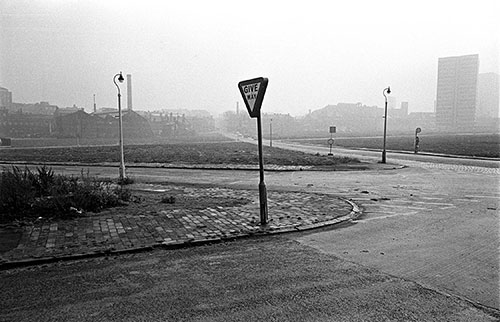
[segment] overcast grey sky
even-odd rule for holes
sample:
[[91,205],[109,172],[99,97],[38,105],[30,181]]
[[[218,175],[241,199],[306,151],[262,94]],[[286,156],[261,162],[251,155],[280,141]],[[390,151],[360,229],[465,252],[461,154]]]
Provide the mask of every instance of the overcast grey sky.
[[[134,109],[184,108],[203,109],[216,113],[234,109],[237,101],[244,107],[236,84],[242,80],[261,76],[269,78],[269,84],[262,108],[264,112],[277,112],[301,115],[329,104],[348,102],[383,106],[382,90],[389,84],[398,102],[409,101],[410,111],[432,111],[436,93],[438,57],[472,54],[480,54],[480,72],[499,72],[499,1],[495,0],[344,1],[284,1],[260,0],[234,1],[201,0],[163,1],[141,0],[132,1],[82,0],[0,0],[0,86],[11,90],[15,102],[48,101],[61,107],[76,105],[91,111],[95,93],[98,106],[116,107],[116,90],[112,77],[117,73],[132,74]],[[122,93],[126,94],[126,85],[122,84]]]

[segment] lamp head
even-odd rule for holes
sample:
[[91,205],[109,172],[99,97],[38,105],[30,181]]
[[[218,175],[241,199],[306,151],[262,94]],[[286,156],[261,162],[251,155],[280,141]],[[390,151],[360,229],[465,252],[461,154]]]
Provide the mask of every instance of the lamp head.
[[390,86],[388,86],[387,90],[387,94],[390,94],[391,93]]
[[123,83],[124,79],[121,71],[118,78],[118,81],[121,83]]

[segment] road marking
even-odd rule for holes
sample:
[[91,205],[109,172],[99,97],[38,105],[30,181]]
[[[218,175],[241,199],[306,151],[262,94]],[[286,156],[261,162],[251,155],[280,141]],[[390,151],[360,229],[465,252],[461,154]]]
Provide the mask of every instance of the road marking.
[[398,214],[399,212],[383,211],[367,211],[364,213],[369,214],[380,214],[384,215],[389,214]]
[[445,198],[443,197],[420,197],[420,199],[431,200],[442,200]]
[[494,195],[487,196],[481,195],[465,195],[465,197],[476,198],[500,198],[500,196]]
[[430,210],[429,208],[419,207],[406,206],[406,207],[402,205],[392,205],[386,204],[388,205],[378,205],[381,207],[398,208],[408,209],[425,210]]
[[414,211],[415,212],[401,213],[394,214],[383,216],[373,217],[369,218],[357,219],[353,221],[355,222],[364,222],[374,220],[385,219],[398,216],[406,216],[418,214],[418,212]]
[[456,208],[456,206],[454,205],[450,205],[452,206],[447,206],[439,208],[441,210],[449,209]]
[[454,206],[453,204],[447,203],[442,203],[428,202],[424,202],[417,201],[413,203],[420,204],[434,205],[449,206]]
[[408,206],[410,207],[404,207],[407,209],[413,209],[420,210],[431,211],[432,209],[420,207],[414,207]]
[[459,201],[472,202],[476,202],[474,203],[480,202],[479,200],[469,199],[464,199],[456,198],[458,199],[454,199],[454,201]]

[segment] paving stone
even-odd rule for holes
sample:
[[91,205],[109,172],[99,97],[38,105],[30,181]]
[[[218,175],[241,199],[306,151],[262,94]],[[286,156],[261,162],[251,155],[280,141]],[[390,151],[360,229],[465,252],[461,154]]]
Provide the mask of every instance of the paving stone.
[[332,195],[297,192],[288,192],[268,191],[268,204],[270,224],[266,227],[260,227],[260,206],[256,191],[244,190],[235,190],[215,187],[209,188],[162,186],[161,189],[181,191],[192,198],[221,198],[250,200],[247,204],[232,207],[216,206],[203,209],[167,209],[152,213],[138,215],[124,214],[107,215],[95,218],[80,218],[70,221],[62,221],[48,224],[40,222],[26,228],[16,248],[2,255],[8,261],[53,256],[60,254],[83,254],[97,251],[116,250],[161,244],[167,245],[178,244],[195,240],[200,241],[247,235],[259,232],[263,233],[319,225],[325,222],[337,222],[346,219],[352,209],[350,204]]

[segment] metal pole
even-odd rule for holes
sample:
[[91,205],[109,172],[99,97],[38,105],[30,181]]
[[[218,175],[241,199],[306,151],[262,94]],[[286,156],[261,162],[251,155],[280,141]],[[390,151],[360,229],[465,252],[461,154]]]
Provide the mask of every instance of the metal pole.
[[[329,155],[333,155],[332,152],[332,145],[330,142],[329,146],[330,144],[330,150]],[[330,141],[333,137],[333,135],[334,134],[330,133]]]
[[116,77],[118,77],[119,82],[123,82],[123,77],[121,71],[120,73],[115,75],[113,79],[118,91],[118,103],[119,125],[119,137],[120,157],[119,176],[119,180],[122,182],[126,176],[125,171],[124,155],[123,142],[122,118],[121,107],[121,96],[120,89],[117,83],[116,82]]
[[384,129],[383,144],[382,159],[381,163],[386,163],[386,137],[387,119],[387,101],[386,90],[389,95],[390,93],[390,87],[389,87],[385,89],[384,88],[383,94],[385,98],[385,104],[384,123]]
[[120,155],[120,166],[119,171],[120,181],[123,181],[126,176],[125,173],[124,153],[123,140],[123,130],[122,123],[121,102],[121,95],[119,92],[118,96],[118,100],[119,120],[119,135]]
[[266,225],[268,220],[267,194],[266,187],[264,180],[264,173],[263,152],[261,118],[260,111],[257,117],[258,144],[259,154],[259,163],[260,175],[259,190],[260,212],[260,221],[261,225]]
[[419,139],[418,134],[420,130],[420,128],[417,128],[415,132],[415,138],[414,153],[417,154],[419,149]]
[[387,99],[385,102],[385,106],[384,123],[384,129],[383,144],[382,159],[382,163],[386,163],[386,136],[387,118]]

